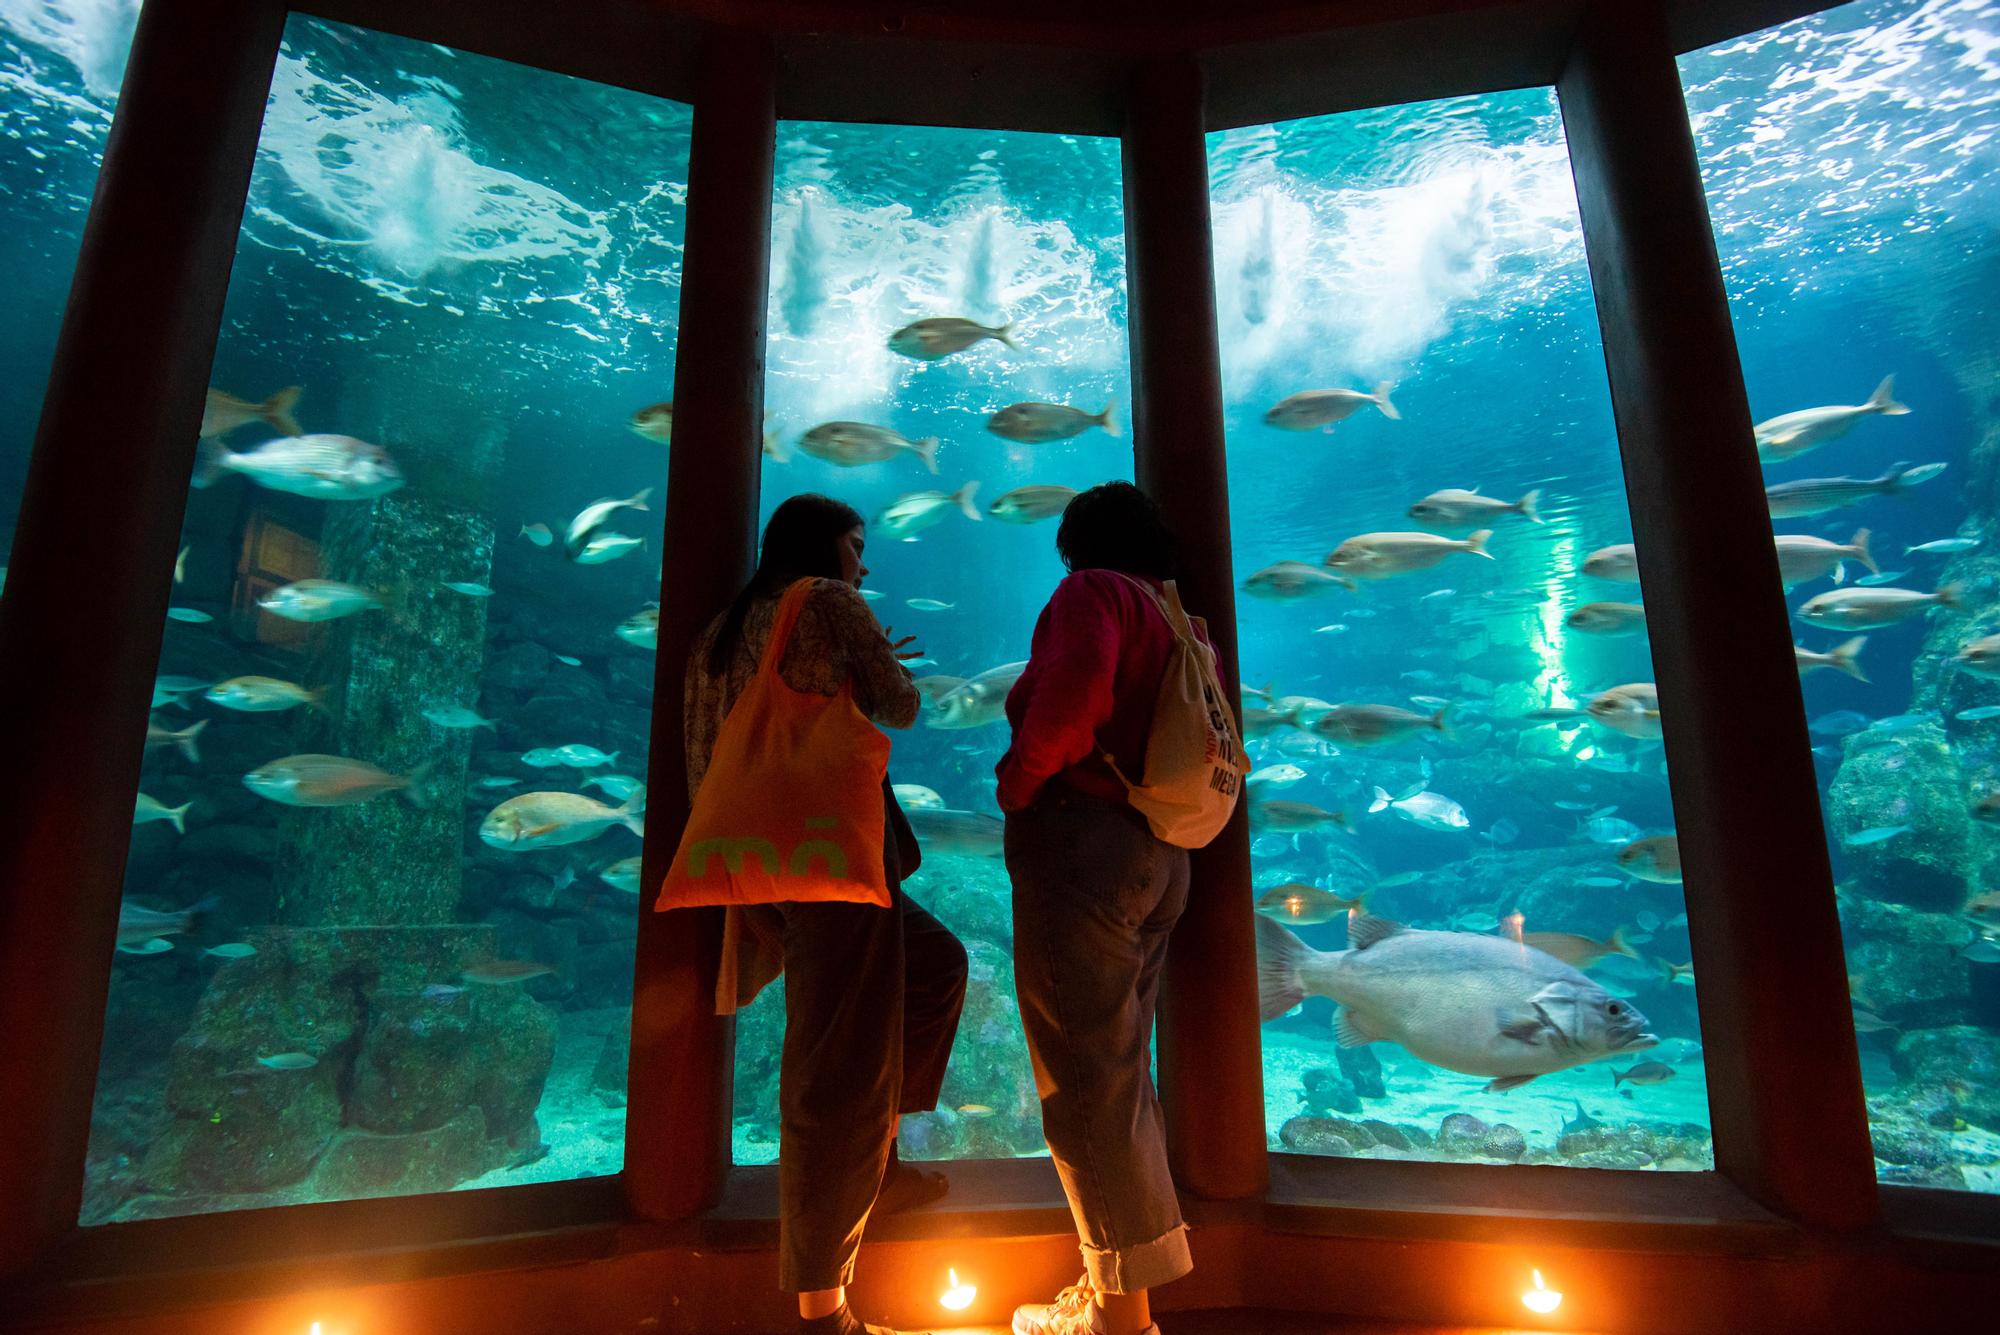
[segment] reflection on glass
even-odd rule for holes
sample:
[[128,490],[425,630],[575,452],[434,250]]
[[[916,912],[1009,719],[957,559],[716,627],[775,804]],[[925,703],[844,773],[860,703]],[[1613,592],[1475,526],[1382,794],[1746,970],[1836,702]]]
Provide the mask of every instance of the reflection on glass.
[[42,0],[0,0],[0,133],[9,147],[0,165],[0,283],[9,294],[13,317],[0,328],[0,586],[2,590],[31,448],[83,226],[96,179],[138,13],[140,0],[103,0],[87,4]]
[[[962,938],[970,957],[969,992],[939,1111],[902,1119],[899,1151],[906,1160],[1042,1154],[1038,1101],[1014,998],[1010,886],[1002,861],[993,769],[1007,742],[1004,695],[1026,658],[1035,619],[1063,571],[1053,547],[1056,519],[1072,491],[1132,473],[1122,407],[1128,381],[1121,184],[1117,141],[1026,133],[789,123],[780,126],[775,203],[762,514],[799,491],[832,493],[869,516],[866,593],[895,635],[916,634],[925,655],[911,664],[928,703],[915,729],[894,736],[891,775],[922,843],[923,866],[904,888]],[[778,1155],[777,1082],[784,999],[775,985],[738,1018],[734,1161],[768,1163]]]
[[213,373],[164,640],[125,887],[85,1189],[84,1222],[575,1177],[619,1170],[655,633],[663,443],[631,430],[631,414],[671,385],[689,116],[683,106],[422,44],[295,16],[276,70]]
[[1265,1015],[1265,1086],[1271,1147],[1301,1153],[1689,1169],[1712,1166],[1687,924],[1625,496],[1566,152],[1552,94],[1533,90],[1243,129],[1211,136],[1210,155],[1246,729],[1255,766],[1249,789]]
[[2000,850],[2000,665],[1992,538],[2000,512],[1995,385],[2000,377],[2000,197],[2000,8],[1986,0],[1868,0],[1685,56],[1681,66],[1770,496],[1831,848],[1878,1171],[1883,1182],[2000,1191],[2000,902],[1993,876]]

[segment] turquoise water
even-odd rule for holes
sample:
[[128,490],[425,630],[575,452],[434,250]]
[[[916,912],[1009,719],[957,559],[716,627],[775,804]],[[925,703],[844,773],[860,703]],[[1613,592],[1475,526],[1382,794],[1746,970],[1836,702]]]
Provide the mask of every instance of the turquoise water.
[[[272,91],[211,384],[253,404],[296,384],[298,425],[380,445],[402,482],[380,496],[311,497],[298,467],[244,477],[242,459],[190,493],[178,581],[125,888],[130,934],[114,964],[84,1221],[614,1173],[619,1167],[642,795],[666,449],[631,417],[671,395],[689,118],[686,107],[425,45],[294,17]],[[1661,1039],[1496,1090],[1418,1035],[1341,1050],[1330,996],[1310,995],[1263,1029],[1269,1144],[1293,1152],[1705,1170],[1714,1162],[1681,887],[1630,875],[1620,850],[1674,830],[1663,749],[1580,713],[1605,690],[1652,679],[1644,634],[1608,639],[1567,620],[1585,602],[1642,600],[1583,564],[1631,534],[1568,160],[1552,94],[1531,90],[1222,132],[1209,142],[1242,673],[1254,711],[1253,878],[1268,917],[1320,951],[1343,944],[1339,899],[1459,944],[1543,931],[1622,945],[1585,972]],[[1994,836],[1969,808],[2000,782],[1993,684],[1949,662],[1991,619],[1996,262],[1996,8],[1989,3],[1859,4],[1685,58],[1683,67],[1756,418],[1864,400],[1885,374],[1908,415],[1871,415],[1805,458],[1769,463],[1770,482],[1944,463],[1925,483],[1779,528],[1844,543],[1862,525],[1896,586],[1963,585],[1962,603],[1866,632],[1865,682],[1829,669],[1807,676],[1881,1167],[1886,1179],[1992,1190],[2000,1140],[2000,1040],[1970,897],[1990,891]],[[883,623],[920,638],[923,677],[964,678],[1017,661],[1055,581],[1054,520],[1009,522],[1003,494],[1131,476],[1122,189],[1113,139],[785,122],[778,129],[762,514],[795,491],[831,491],[871,517],[868,587]],[[7,140],[0,198],[17,222],[0,260],[39,314],[10,328],[0,428],[0,526],[9,524],[132,7],[5,3]],[[903,1153],[931,1159],[1040,1154],[1038,1113],[1013,999],[1009,889],[986,822],[955,842],[933,839],[909,889],[967,941],[973,984],[940,1111],[904,1121]],[[1310,573],[1357,534],[1425,530],[1412,505],[1444,487],[1535,506],[1483,520],[1491,561],[1468,552],[1348,590]],[[897,736],[891,773],[954,811],[990,816],[1004,726],[945,727],[948,704]],[[735,1160],[774,1157],[779,989],[739,1023]],[[812,428],[846,420],[940,441],[933,475],[915,450],[845,468],[808,448]],[[1292,394],[1386,385],[1396,416],[1365,402],[1328,431],[1280,429],[1265,414]],[[1026,444],[990,430],[993,413],[1032,400],[1111,414],[1070,439]],[[307,578],[341,579],[383,604],[325,621],[290,620],[258,606]],[[939,315],[1011,330],[932,363],[892,352],[891,331]],[[1449,731],[1360,746],[1335,705],[1447,711]],[[564,560],[560,535],[584,506],[653,490],[610,514],[599,565]],[[924,490],[962,497],[906,536],[878,517]],[[1855,559],[1792,590],[1792,607],[1867,573]],[[1278,561],[1308,566],[1299,598],[1266,597]],[[273,437],[255,417],[217,440],[243,456]],[[1799,643],[1824,653],[1850,632],[1800,623]],[[1956,536],[1976,549],[1905,553]]]

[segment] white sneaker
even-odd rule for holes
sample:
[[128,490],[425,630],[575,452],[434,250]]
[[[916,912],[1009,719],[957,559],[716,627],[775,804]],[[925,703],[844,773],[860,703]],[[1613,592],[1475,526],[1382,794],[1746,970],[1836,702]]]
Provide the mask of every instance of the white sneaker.
[[1093,1292],[1086,1274],[1077,1283],[1067,1287],[1048,1305],[1031,1304],[1018,1307],[1012,1315],[1011,1335],[1106,1335],[1101,1312],[1092,1299]]

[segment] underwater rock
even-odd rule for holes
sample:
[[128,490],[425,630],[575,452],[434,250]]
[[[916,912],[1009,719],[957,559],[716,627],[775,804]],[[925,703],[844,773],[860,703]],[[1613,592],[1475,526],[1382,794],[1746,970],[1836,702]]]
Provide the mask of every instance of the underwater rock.
[[553,1060],[557,1022],[552,1011],[514,987],[445,984],[412,991],[377,991],[368,997],[368,1023],[355,1064],[346,1116],[348,1123],[381,1134],[435,1130],[470,1108],[482,1113],[487,1136],[510,1136],[533,1114]]
[[[1862,747],[1850,740],[1827,797],[1828,830],[1842,846],[1842,858],[1854,869],[1852,887],[1870,898],[1937,912],[1954,912],[1966,901],[1971,827],[1961,770],[1939,726],[1923,725],[1902,733],[1891,744]],[[1909,834],[1860,847],[1844,846],[1851,837],[1868,829],[1911,826]]]
[[2000,1131],[2000,1036],[1966,1024],[1941,1029],[1919,1030],[1903,1034],[1896,1043],[1894,1055],[1895,1070],[1909,1082],[1921,1085],[1943,1085],[1957,1093],[1962,1118],[1991,1130]]
[[1885,1163],[1921,1169],[1933,1169],[1958,1164],[1948,1133],[1909,1115],[1895,1095],[1868,1101],[1869,1129],[1875,1158]]
[[1526,1151],[1526,1141],[1522,1132],[1507,1123],[1489,1125],[1471,1114],[1455,1113],[1444,1117],[1435,1141],[1435,1149],[1444,1157],[1475,1157],[1513,1162],[1519,1160]]
[[1374,1147],[1377,1143],[1376,1138],[1360,1124],[1343,1119],[1304,1115],[1291,1117],[1282,1125],[1278,1134],[1285,1148],[1304,1154],[1348,1156]]
[[1561,1135],[1556,1146],[1557,1160],[1575,1166],[1609,1168],[1641,1168],[1655,1165],[1680,1164],[1706,1169],[1713,1166],[1712,1141],[1706,1128],[1690,1123],[1631,1123],[1614,1125],[1607,1123]]
[[1433,1142],[1427,1133],[1415,1128],[1405,1128],[1377,1119],[1363,1119],[1359,1125],[1372,1136],[1378,1145],[1405,1152],[1420,1147],[1427,1147]]
[[268,869],[276,847],[276,831],[270,824],[229,823],[208,825],[190,829],[178,845],[177,856],[186,861],[208,860],[246,864],[255,868],[268,880]]
[[1441,1124],[1436,1139],[1436,1145],[1440,1150],[1447,1151],[1457,1150],[1468,1151],[1480,1144],[1491,1128],[1480,1119],[1466,1112],[1446,1115]]
[[1341,1074],[1321,1069],[1306,1070],[1302,1076],[1303,1088],[1299,1096],[1301,1107],[1308,1116],[1323,1116],[1331,1112],[1358,1113],[1362,1111],[1361,1099],[1353,1083]]
[[610,1107],[624,1107],[627,1100],[629,1061],[631,1042],[631,1018],[628,1010],[605,1037],[591,1075],[591,1088],[599,1101]]
[[1944,1164],[1932,1166],[1917,1166],[1889,1164],[1878,1165],[1877,1180],[1880,1184],[1927,1187],[1949,1190],[1965,1190],[1968,1186],[1961,1169],[1955,1164]]
[[631,1004],[634,986],[634,949],[630,941],[579,943],[570,965],[571,992],[563,999],[564,1009],[569,1010],[627,1007]]
[[1838,898],[1854,1002],[1905,1028],[1936,1028],[1967,1021],[1970,995],[1967,963],[1957,953],[1977,935],[1971,924],[1954,914],[1929,912],[1875,899],[1842,885]]
[[1526,1150],[1526,1140],[1522,1132],[1509,1124],[1502,1123],[1492,1126],[1480,1143],[1480,1152],[1487,1157],[1505,1160],[1510,1162],[1519,1160]]
[[548,650],[531,641],[524,641],[513,645],[491,658],[486,664],[483,676],[487,689],[522,692],[532,690],[547,676],[552,660]]
[[312,1175],[305,1199],[333,1200],[444,1191],[493,1169],[509,1166],[520,1153],[504,1139],[490,1139],[478,1109],[467,1108],[439,1127],[399,1134],[382,1134],[352,1127],[343,1130],[327,1148]]
[[1357,1048],[1337,1048],[1335,1053],[1338,1069],[1362,1098],[1378,1099],[1386,1097],[1381,1064],[1370,1048],[1365,1046]]
[[607,692],[612,699],[633,703],[649,705],[654,697],[655,683],[655,655],[641,652],[614,653],[606,660]]

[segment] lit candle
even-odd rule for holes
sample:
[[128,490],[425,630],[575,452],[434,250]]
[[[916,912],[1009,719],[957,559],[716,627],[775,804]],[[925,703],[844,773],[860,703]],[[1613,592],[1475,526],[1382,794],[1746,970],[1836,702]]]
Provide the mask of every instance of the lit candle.
[[1534,1288],[1524,1292],[1521,1296],[1522,1303],[1533,1312],[1545,1315],[1551,1313],[1559,1307],[1562,1301],[1563,1295],[1560,1291],[1551,1290],[1546,1287],[1540,1273],[1538,1269],[1533,1271]]
[[950,1287],[939,1297],[940,1304],[948,1310],[961,1311],[969,1307],[976,1297],[976,1287],[970,1284],[961,1283],[954,1268],[948,1271]]

